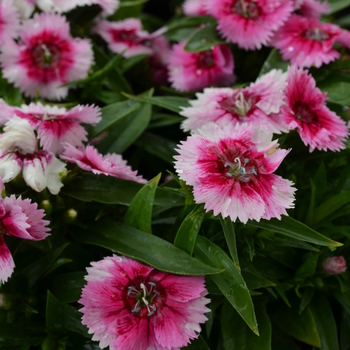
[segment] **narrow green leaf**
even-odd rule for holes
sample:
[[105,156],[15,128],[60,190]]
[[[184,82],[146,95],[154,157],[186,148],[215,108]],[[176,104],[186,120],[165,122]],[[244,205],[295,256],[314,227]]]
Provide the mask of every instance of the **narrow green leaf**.
[[303,281],[304,280],[309,277],[313,276],[316,271],[319,254],[317,253],[311,252],[307,254],[305,258],[305,262],[296,270],[295,275],[295,279],[299,282]]
[[333,295],[337,300],[350,315],[350,291],[349,291],[342,293],[339,291],[338,290],[334,290],[333,293]]
[[219,274],[210,276],[226,298],[252,330],[255,334],[259,334],[258,327],[254,311],[253,303],[247,286],[240,272],[237,267],[224,251],[223,251],[216,245],[202,236],[198,236],[197,239],[194,252],[195,256],[204,263],[217,267],[219,269],[225,269],[225,271]]
[[320,336],[322,350],[339,350],[338,338],[337,333],[337,326],[333,314],[332,309],[325,295],[318,292],[314,297],[310,305],[314,318],[316,322],[317,329]]
[[100,220],[96,225],[92,227],[87,231],[78,231],[72,232],[74,239],[82,243],[97,245],[118,253],[135,259],[145,263],[159,270],[171,273],[183,275],[197,275],[216,274],[222,271],[221,267],[218,268],[212,267],[190,256],[190,255],[166,241],[156,236],[151,235],[121,223],[109,220]]
[[310,177],[309,181],[310,181],[311,194],[310,198],[310,202],[309,206],[305,220],[305,223],[308,225],[312,224],[314,211],[315,201],[316,186],[313,180]]
[[197,205],[186,217],[181,224],[178,230],[174,241],[174,245],[179,248],[183,250],[189,254],[192,255],[198,233],[205,215],[205,213],[202,205]]
[[310,303],[313,297],[315,292],[315,288],[311,287],[306,287],[303,291],[302,298],[300,304],[299,310],[299,314],[301,314]]
[[[136,194],[142,187],[143,185],[139,183],[123,180],[117,178],[100,175],[96,175],[91,173],[86,172],[81,174],[73,181],[63,187],[62,193],[85,202],[89,202],[94,201],[105,204],[116,204],[129,205]],[[165,206],[182,206],[185,202],[185,197],[181,193],[161,188],[157,188],[154,201],[154,205]]]
[[233,261],[240,271],[240,267],[238,255],[236,243],[236,237],[234,227],[232,222],[230,218],[228,217],[224,219],[223,219],[221,215],[219,215],[220,222],[223,229],[223,230],[228,248]]
[[276,284],[260,275],[258,272],[255,272],[243,269],[241,272],[244,279],[249,289],[252,290],[262,288],[271,287],[276,286]]
[[61,303],[48,289],[47,293],[46,314],[46,324],[47,328],[55,332],[63,332],[70,331],[78,333],[85,337],[90,338],[92,337],[88,334],[88,328],[81,324],[81,319],[82,315],[77,309],[72,306]]
[[221,326],[224,350],[271,350],[271,324],[268,316],[265,311],[265,307],[262,305],[256,306],[256,316],[259,324],[260,336],[251,334],[251,332],[249,328],[239,315],[226,300],[221,310]]
[[167,25],[165,34],[166,33],[176,29],[190,27],[197,27],[204,23],[214,23],[216,22],[214,18],[209,16],[196,16],[186,17],[188,16],[180,18],[176,17]]
[[295,343],[292,338],[275,328],[273,328],[272,337],[272,350],[300,350],[300,349]]
[[60,301],[64,303],[68,303],[75,302],[79,300],[81,295],[82,289],[85,284],[84,276],[86,275],[86,271],[78,271],[57,275],[55,278],[51,289],[53,293]]
[[118,102],[109,105],[101,109],[102,119],[94,128],[92,133],[92,137],[94,137],[112,126],[119,121],[120,121],[125,117],[139,108],[142,105],[138,102],[133,100],[128,100],[126,101]]
[[272,49],[269,55],[263,65],[259,74],[259,76],[261,76],[267,73],[273,69],[280,69],[283,71],[287,71],[287,69],[289,64],[288,60],[287,62],[283,61],[277,49]]
[[148,233],[152,234],[151,224],[152,220],[152,212],[155,194],[159,181],[161,177],[161,173],[160,173],[141,188],[139,192],[135,196],[130,205],[126,213],[124,221],[125,224],[136,228]]
[[148,130],[166,126],[168,126],[181,123],[185,118],[184,117],[171,114],[161,113],[153,113],[151,121],[148,127]]
[[140,62],[147,57],[149,56],[147,55],[138,55],[130,57],[124,59],[122,62],[121,71],[124,73],[131,69],[133,66]]
[[333,14],[349,6],[350,6],[350,0],[328,0],[328,2],[330,5],[331,10],[330,10],[329,14]]
[[212,23],[213,24],[208,24],[200,27],[195,31],[192,34],[189,38],[184,47],[184,50],[190,52],[198,52],[202,51],[209,50],[214,46],[219,44],[226,43],[218,35],[216,29],[216,25]]
[[338,247],[343,245],[338,242],[332,240],[322,235],[300,222],[288,216],[282,216],[282,220],[275,219],[275,218],[268,221],[266,220],[260,220],[260,222],[250,221],[249,226],[259,227],[267,230],[285,235],[299,240],[324,246],[333,247]]
[[22,273],[26,278],[28,282],[29,287],[33,286],[37,280],[43,276],[51,267],[60,255],[69,244],[68,242],[60,247],[44,256],[40,258],[25,268]]
[[325,201],[319,206],[315,209],[313,217],[313,224],[317,224],[318,223],[350,202],[350,191],[345,191],[333,196],[327,200]]

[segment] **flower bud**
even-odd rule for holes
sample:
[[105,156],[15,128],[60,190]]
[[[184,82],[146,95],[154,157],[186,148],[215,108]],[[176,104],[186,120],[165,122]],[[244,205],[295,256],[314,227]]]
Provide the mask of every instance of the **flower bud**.
[[324,272],[325,272],[331,275],[337,275],[342,273],[346,271],[347,267],[346,266],[346,261],[343,256],[339,256],[335,257],[331,257],[327,259],[323,262]]

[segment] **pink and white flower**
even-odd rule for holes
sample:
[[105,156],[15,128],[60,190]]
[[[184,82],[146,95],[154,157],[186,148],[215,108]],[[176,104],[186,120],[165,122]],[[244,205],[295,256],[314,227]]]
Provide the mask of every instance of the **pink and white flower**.
[[207,12],[218,20],[218,31],[229,41],[238,44],[238,46],[247,50],[260,49],[262,45],[266,45],[273,34],[289,17],[293,10],[293,3],[289,0],[280,1],[270,0],[217,0],[217,1],[207,1]]
[[343,256],[339,256],[335,257],[336,256],[328,258],[323,262],[324,273],[325,272],[331,275],[337,275],[342,273],[346,271],[347,267],[346,265],[346,261]]
[[75,163],[82,169],[86,171],[90,171],[96,174],[108,175],[122,179],[142,183],[147,183],[141,176],[137,175],[137,171],[133,171],[121,155],[113,153],[114,154],[108,154],[104,156],[97,151],[93,146],[87,146],[86,148],[78,149],[69,144],[65,144],[65,150],[61,157],[71,163]]
[[83,141],[87,141],[87,133],[81,123],[96,125],[101,120],[99,107],[78,105],[69,110],[63,107],[43,105],[39,102],[26,105],[22,105],[20,108],[16,107],[12,107],[10,113],[29,121],[32,128],[37,130],[37,135],[44,150],[49,151],[55,154],[60,154],[64,151],[63,143],[67,142],[74,146],[83,146]]
[[1,1],[0,4],[0,45],[3,45],[6,40],[10,38],[14,38],[17,36],[19,29],[19,20],[18,15],[15,9],[10,1]]
[[[11,197],[1,198],[0,201],[0,222],[1,226],[0,241],[0,282],[3,283],[12,275],[15,265],[11,254],[5,242],[3,234],[28,240],[42,240],[46,238],[50,229],[46,227],[49,223],[49,221],[43,219],[45,210],[37,209],[37,204],[32,202],[28,199],[16,198],[13,194]],[[3,187],[1,183],[0,190],[2,191]]]
[[180,91],[188,91],[192,90],[197,91],[213,85],[226,86],[234,83],[235,77],[233,72],[234,68],[234,62],[232,54],[228,47],[225,45],[215,45],[212,49],[200,52],[187,52],[184,50],[185,42],[182,42],[173,46],[169,62],[169,80],[172,84],[172,87]]
[[107,43],[111,51],[118,53],[123,53],[124,58],[142,54],[151,55],[153,52],[150,41],[151,35],[147,32],[142,30],[142,25],[140,20],[136,18],[129,18],[124,20],[116,22],[112,22],[105,20],[99,21],[93,30],[95,32],[101,36]]
[[185,1],[182,6],[184,14],[187,16],[200,16],[207,15],[206,4],[209,0],[185,0]]
[[223,127],[229,124],[233,126],[237,124],[248,123],[266,132],[278,133],[288,130],[280,115],[281,108],[284,103],[284,96],[283,92],[286,82],[286,75],[280,70],[273,70],[268,73],[260,77],[256,82],[245,88],[240,89],[222,88],[206,88],[203,93],[196,93],[197,99],[190,101],[191,107],[182,108],[181,115],[187,117],[182,124],[182,128],[186,131],[197,129],[210,122],[214,122]]
[[316,148],[320,150],[325,150],[338,151],[345,148],[344,142],[348,136],[349,132],[345,122],[333,112],[326,107],[326,93],[322,93],[316,86],[314,78],[309,74],[307,70],[298,69],[292,65],[288,70],[287,78],[286,97],[286,107],[282,108],[282,114],[286,124],[288,125],[289,129],[297,129],[304,144],[310,146],[310,153]]
[[88,327],[90,334],[94,334],[92,339],[98,341],[101,349],[109,346],[110,350],[122,350],[126,349],[141,350],[145,349],[172,350],[178,349],[189,344],[191,339],[197,338],[201,329],[200,324],[207,320],[205,313],[211,311],[205,306],[211,301],[204,297],[207,293],[203,276],[178,276],[163,272],[122,256],[113,255],[113,257],[107,257],[100,261],[91,263],[92,267],[87,268],[88,274],[85,278],[88,284],[83,288],[82,295],[79,301],[84,307],[79,311],[83,313],[82,323]]
[[317,18],[308,18],[297,15],[292,15],[288,21],[275,34],[270,43],[273,46],[280,50],[283,60],[288,60],[299,67],[310,67],[314,65],[319,68],[322,64],[327,64],[340,57],[340,53],[332,48],[335,43],[341,43],[350,49],[350,33],[333,24],[320,22]]
[[197,130],[195,134],[189,137],[179,145],[177,151],[179,155],[175,157],[175,169],[180,178],[193,187],[193,194],[196,203],[204,203],[206,211],[213,210],[214,215],[221,214],[223,218],[229,216],[233,222],[238,218],[241,222],[245,223],[250,219],[258,221],[262,218],[267,219],[276,218],[280,219],[282,215],[288,215],[286,209],[293,207],[295,188],[292,187],[292,182],[274,174],[273,173],[290,151],[279,149],[277,140],[271,142],[272,134],[268,135],[264,133],[259,134],[252,125],[244,124],[222,128],[214,123],[210,123]]
[[319,18],[324,14],[328,13],[330,11],[330,7],[327,1],[319,2],[321,1],[315,0],[303,0],[299,7],[298,8],[298,13],[305,17],[310,18]]
[[93,59],[93,54],[90,42],[86,39],[72,38],[69,32],[70,28],[64,17],[58,14],[50,13],[43,13],[41,14],[35,14],[34,18],[24,21],[20,33],[20,41],[17,43],[9,39],[3,47],[0,59],[3,70],[4,77],[14,84],[28,97],[36,97],[38,89],[40,97],[52,99],[61,99],[67,96],[69,88],[60,86],[71,81],[85,78]]

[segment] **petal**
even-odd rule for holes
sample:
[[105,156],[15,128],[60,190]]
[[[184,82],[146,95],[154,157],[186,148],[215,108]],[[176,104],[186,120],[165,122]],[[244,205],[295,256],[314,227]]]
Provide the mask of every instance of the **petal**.
[[15,266],[15,265],[11,254],[4,241],[3,235],[0,234],[0,282],[5,283],[8,279],[12,274]]

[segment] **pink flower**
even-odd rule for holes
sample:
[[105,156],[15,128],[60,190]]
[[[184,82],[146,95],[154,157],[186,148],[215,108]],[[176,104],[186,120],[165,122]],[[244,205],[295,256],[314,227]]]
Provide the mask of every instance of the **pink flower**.
[[55,154],[60,154],[64,151],[63,143],[67,142],[74,146],[83,146],[83,141],[87,141],[87,132],[80,123],[96,125],[101,120],[99,107],[92,106],[86,106],[78,105],[69,110],[63,107],[44,105],[40,103],[31,103],[28,105],[22,105],[21,108],[13,107],[11,113],[28,121],[33,129],[36,129],[42,148]]
[[185,0],[185,1],[182,6],[184,14],[187,16],[202,16],[207,14],[206,8],[206,4],[209,0]]
[[199,324],[204,323],[207,319],[204,314],[210,311],[205,305],[211,301],[204,297],[207,293],[203,276],[190,277],[186,276],[178,276],[159,271],[128,258],[115,255],[107,257],[100,261],[91,263],[92,267],[87,269],[88,273],[86,277],[87,285],[83,288],[82,295],[79,301],[84,307],[80,310],[83,314],[82,321],[89,329],[89,334],[94,334],[92,339],[98,341],[101,349],[109,346],[109,350],[141,350],[145,349],[174,350],[189,344],[191,339],[197,338],[201,329]]
[[150,34],[147,32],[142,30],[142,25],[140,20],[136,18],[130,18],[116,22],[110,22],[106,20],[99,21],[93,30],[102,37],[107,43],[111,51],[118,53],[123,53],[124,58],[142,54],[151,55],[153,51],[150,45]]
[[272,135],[258,134],[252,125],[244,124],[238,124],[233,127],[228,126],[222,129],[214,123],[210,123],[197,130],[197,134],[192,135],[179,145],[178,151],[179,155],[175,157],[175,168],[180,178],[193,187],[193,193],[196,203],[204,203],[207,211],[213,210],[215,215],[221,214],[223,218],[229,216],[233,222],[238,218],[241,222],[245,223],[250,219],[256,220],[276,218],[280,219],[282,214],[287,215],[286,209],[293,207],[294,195],[295,190],[292,186],[292,182],[273,174],[289,151],[278,149],[277,141],[271,141]]
[[303,0],[301,4],[298,9],[300,14],[305,17],[310,18],[319,18],[324,14],[328,13],[331,10],[327,1],[322,2],[315,0]]
[[128,166],[126,161],[122,159],[121,155],[113,153],[114,154],[108,154],[104,156],[97,151],[93,146],[88,146],[84,149],[80,150],[74,147],[69,144],[65,144],[65,150],[61,158],[67,160],[68,162],[77,164],[82,169],[86,171],[90,171],[96,174],[101,174],[113,176],[118,178],[141,183],[147,183],[142,177],[137,175],[137,171],[133,171],[130,166]]
[[329,149],[333,151],[338,151],[345,148],[344,142],[349,133],[345,122],[333,112],[326,107],[326,93],[322,93],[316,86],[316,83],[313,77],[309,75],[307,70],[297,69],[294,65],[288,69],[286,95],[286,102],[287,106],[282,109],[284,119],[290,129],[297,129],[304,144],[310,146],[310,153],[316,148],[325,151]]
[[285,87],[286,75],[280,70],[273,70],[258,79],[248,87],[241,89],[219,88],[206,88],[203,93],[197,93],[197,100],[190,101],[191,107],[184,108],[180,114],[188,118],[182,123],[182,127],[185,131],[194,130],[210,122],[214,122],[223,127],[229,124],[234,125],[246,122],[266,132],[280,133],[282,131],[288,131],[280,115],[281,106],[284,105],[284,96],[283,91]]
[[233,72],[234,68],[234,62],[232,54],[228,47],[225,45],[216,45],[210,50],[194,53],[184,51],[185,42],[182,42],[173,46],[169,62],[169,79],[172,84],[172,87],[180,91],[201,90],[212,85],[226,86],[232,84],[236,80]]
[[26,96],[35,97],[39,88],[39,95],[44,98],[55,99],[60,99],[66,97],[68,93],[68,87],[61,87],[59,86],[71,81],[85,78],[93,59],[93,55],[91,45],[89,41],[85,39],[72,38],[69,32],[70,28],[64,16],[52,13],[43,13],[41,14],[35,14],[33,19],[24,21],[20,34],[21,39],[18,43],[12,41],[7,41],[3,48],[0,58],[4,77],[17,86]]
[[[45,210],[37,209],[37,204],[32,202],[28,199],[21,200],[21,197],[17,198],[13,195],[11,197],[1,198],[0,201],[0,221],[1,225],[0,242],[0,282],[4,283],[12,275],[15,265],[11,254],[4,240],[3,234],[28,240],[34,240],[36,241],[45,239],[48,235],[49,228],[45,227],[50,223],[46,220],[43,220]],[[1,191],[3,187],[1,183]]]
[[346,265],[346,261],[343,256],[339,256],[335,257],[336,256],[328,258],[323,262],[324,271],[328,274],[333,275],[337,275],[342,273],[346,271],[347,267]]
[[15,9],[9,1],[1,1],[0,4],[0,45],[4,44],[4,41],[9,38],[15,38],[19,30],[19,22],[18,15]]
[[228,40],[247,50],[250,49],[260,49],[262,45],[266,45],[273,34],[287,19],[293,11],[293,3],[289,0],[280,1],[270,0],[218,0],[207,2],[207,12],[218,20],[218,29],[223,36]]
[[317,18],[308,18],[297,15],[292,15],[282,28],[280,28],[269,44],[279,49],[284,60],[288,60],[299,67],[310,67],[314,65],[319,68],[323,63],[327,64],[340,57],[340,53],[332,48],[335,42],[340,43],[350,48],[350,33],[332,24],[319,22]]

